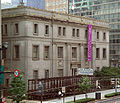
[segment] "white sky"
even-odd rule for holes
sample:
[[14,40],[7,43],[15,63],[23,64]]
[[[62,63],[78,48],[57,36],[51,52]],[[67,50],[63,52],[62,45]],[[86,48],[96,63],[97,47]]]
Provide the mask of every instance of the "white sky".
[[11,0],[1,0],[1,3],[11,3]]

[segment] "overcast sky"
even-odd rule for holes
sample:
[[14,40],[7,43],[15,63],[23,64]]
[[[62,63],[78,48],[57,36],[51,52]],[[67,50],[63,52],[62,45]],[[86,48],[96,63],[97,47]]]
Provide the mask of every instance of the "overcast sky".
[[10,3],[11,3],[11,0],[1,0],[1,3],[7,3],[5,2]]

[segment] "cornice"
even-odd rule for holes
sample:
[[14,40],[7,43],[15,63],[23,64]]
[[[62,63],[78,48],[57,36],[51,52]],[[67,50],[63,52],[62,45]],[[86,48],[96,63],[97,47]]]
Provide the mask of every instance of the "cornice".
[[46,10],[37,9],[29,7],[24,6],[20,6],[16,8],[6,9],[2,10],[2,18],[10,18],[8,19],[12,18],[16,18],[20,17],[26,19],[36,19],[41,20],[39,19],[44,20],[52,20],[56,21],[65,22],[77,24],[83,24],[87,26],[88,24],[92,24],[94,28],[95,27],[100,27],[109,29],[109,23],[105,21],[93,19],[93,18],[84,17],[72,15],[70,15],[62,13],[51,12]]

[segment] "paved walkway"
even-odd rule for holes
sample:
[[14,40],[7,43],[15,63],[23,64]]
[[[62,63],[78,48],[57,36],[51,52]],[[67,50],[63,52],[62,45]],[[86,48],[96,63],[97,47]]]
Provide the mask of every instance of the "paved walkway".
[[[71,101],[75,100],[74,99],[74,96],[68,96],[70,97],[66,97],[64,98],[64,102],[63,102],[63,98],[59,99],[55,99],[47,101],[43,101],[42,103],[64,103]],[[107,94],[115,92],[115,89],[109,89],[111,90],[98,91],[101,92],[101,98],[103,99],[105,94]],[[81,95],[76,95],[76,100],[85,98],[85,94],[79,94]],[[91,92],[93,93],[88,93],[88,98],[95,98],[95,92]],[[120,92],[120,87],[118,90],[117,88],[117,92]]]

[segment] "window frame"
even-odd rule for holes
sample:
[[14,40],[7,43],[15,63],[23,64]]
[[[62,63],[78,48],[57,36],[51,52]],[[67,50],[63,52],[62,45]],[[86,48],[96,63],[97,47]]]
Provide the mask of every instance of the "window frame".
[[[39,45],[32,45],[32,60],[39,60]],[[35,58],[34,56],[34,52],[35,52],[34,49],[35,47],[36,49],[36,54],[35,54],[36,56]]]
[[[57,56],[58,58],[63,58],[63,47],[62,46],[58,46],[57,51],[58,51],[58,55]],[[62,52],[61,51],[62,50]],[[61,50],[60,50],[61,49]],[[61,54],[62,53],[62,54]]]
[[[44,59],[45,59],[49,59],[50,57],[49,50],[50,52],[50,46],[44,46]],[[46,58],[46,54],[45,56],[46,53],[45,48],[48,47],[48,49],[47,53],[48,57]]]
[[[14,59],[20,59],[20,46],[18,45],[14,45]],[[18,53],[17,54],[17,52],[18,52]]]

